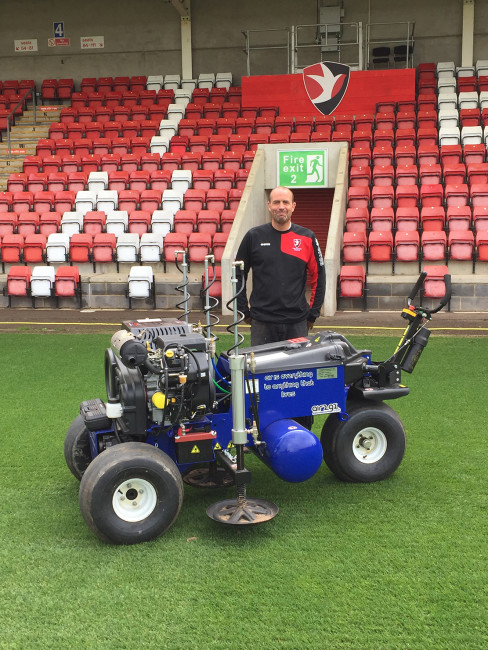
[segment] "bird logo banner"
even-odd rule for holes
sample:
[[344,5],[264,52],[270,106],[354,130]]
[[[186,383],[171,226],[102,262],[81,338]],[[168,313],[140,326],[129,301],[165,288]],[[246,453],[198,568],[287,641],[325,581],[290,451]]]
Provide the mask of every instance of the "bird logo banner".
[[310,65],[303,69],[303,80],[305,88],[309,98],[316,108],[324,115],[329,115],[337,108],[344,97],[347,89],[350,77],[350,67],[344,64],[332,62],[321,62]]

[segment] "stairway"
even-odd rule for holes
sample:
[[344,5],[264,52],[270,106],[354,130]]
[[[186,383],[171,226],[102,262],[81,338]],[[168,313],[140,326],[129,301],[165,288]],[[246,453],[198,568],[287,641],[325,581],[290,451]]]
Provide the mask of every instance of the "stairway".
[[59,114],[61,107],[49,107],[49,111],[42,110],[43,106],[36,109],[36,124],[34,124],[34,111],[31,109],[24,111],[23,115],[16,117],[15,124],[10,131],[11,153],[9,157],[6,131],[2,135],[2,142],[0,142],[0,191],[5,191],[7,188],[7,181],[10,174],[21,172],[23,160],[26,155],[35,155],[36,145],[39,139],[49,137],[49,127],[52,121],[59,121]]

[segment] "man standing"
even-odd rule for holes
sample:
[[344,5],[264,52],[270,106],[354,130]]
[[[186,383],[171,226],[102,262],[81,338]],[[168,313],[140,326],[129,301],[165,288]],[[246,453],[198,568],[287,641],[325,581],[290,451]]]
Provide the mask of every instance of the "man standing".
[[[312,231],[291,222],[291,217],[296,205],[292,191],[284,187],[277,187],[271,191],[267,205],[271,218],[271,222],[250,229],[244,237],[237,252],[236,259],[244,262],[244,282],[252,268],[253,286],[248,306],[247,294],[244,290],[238,298],[237,307],[244,315],[245,321],[251,325],[251,346],[306,336],[319,315],[325,295],[325,273],[323,260],[316,237]],[[307,273],[311,281],[310,303],[306,298]]]

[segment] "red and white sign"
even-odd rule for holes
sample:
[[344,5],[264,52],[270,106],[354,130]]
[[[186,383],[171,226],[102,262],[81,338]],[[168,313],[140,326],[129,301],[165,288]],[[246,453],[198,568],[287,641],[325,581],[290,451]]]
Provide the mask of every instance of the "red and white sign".
[[37,39],[24,39],[22,40],[14,40],[14,48],[15,52],[37,52],[38,48]]
[[68,37],[63,37],[57,38],[49,38],[48,41],[48,47],[54,47],[58,46],[65,47],[70,46],[70,38]]
[[18,149],[11,149],[11,154],[14,155],[24,155],[27,153],[26,149],[16,148]]
[[92,49],[104,49],[104,36],[93,36],[91,37],[80,37],[81,50]]
[[56,106],[38,106],[37,109],[43,112],[49,112],[58,111],[60,107]]

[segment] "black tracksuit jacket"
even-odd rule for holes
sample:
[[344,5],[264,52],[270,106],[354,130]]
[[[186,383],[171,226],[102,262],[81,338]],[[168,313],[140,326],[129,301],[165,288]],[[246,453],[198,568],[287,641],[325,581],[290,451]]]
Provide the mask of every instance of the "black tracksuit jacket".
[[[244,315],[259,321],[275,323],[293,323],[305,320],[314,322],[319,315],[325,293],[325,272],[323,260],[318,243],[314,234],[311,230],[292,223],[290,229],[285,232],[277,231],[270,222],[248,230],[237,251],[236,260],[244,261],[244,277],[247,281],[249,270],[252,269],[252,289],[249,307],[245,290],[239,295],[237,304],[238,308]],[[305,293],[308,274],[311,285],[310,303],[308,303]]]

